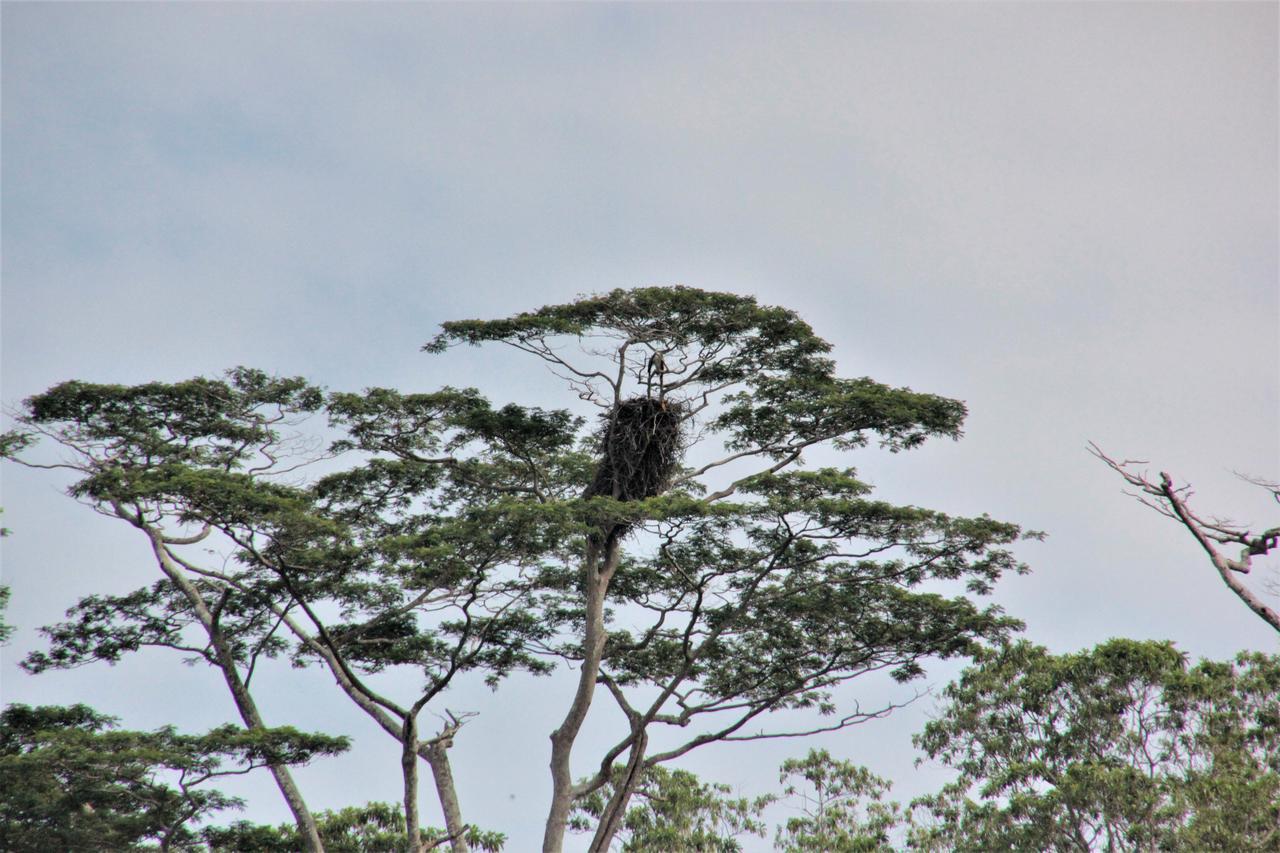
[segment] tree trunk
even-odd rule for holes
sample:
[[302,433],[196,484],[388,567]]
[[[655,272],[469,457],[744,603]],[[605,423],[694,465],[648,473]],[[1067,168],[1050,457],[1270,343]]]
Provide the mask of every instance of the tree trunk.
[[[253,699],[240,677],[234,659],[211,612],[200,593],[169,555],[160,532],[137,520],[129,519],[148,534],[155,555],[162,570],[181,591],[191,604],[207,633],[227,685],[244,724],[249,730],[260,730],[266,727]],[[294,818],[308,853],[323,853],[324,849],[315,821],[287,767],[273,762],[268,766]]]
[[634,741],[631,748],[627,766],[621,779],[617,782],[613,793],[606,804],[589,849],[590,853],[607,853],[614,837],[621,828],[630,799],[641,779],[643,760],[647,743],[647,733],[642,723],[640,728],[634,732]]
[[462,822],[460,806],[458,801],[447,750],[451,744],[451,737],[439,738],[429,744],[426,750],[426,759],[431,767],[453,853],[467,853],[469,848],[466,836],[466,825]]
[[[469,846],[446,750],[452,746],[452,738],[461,724],[455,719],[441,735],[425,743],[418,741],[416,751],[431,766],[447,828],[454,853],[467,853]],[[386,702],[353,679],[333,650],[323,642],[309,635],[285,613],[279,613],[281,617],[298,637],[323,660],[339,686],[352,701],[375,721],[377,725],[404,745],[405,732],[403,723],[397,723],[379,701]],[[396,709],[396,713],[403,718],[420,710],[423,705],[421,701],[408,710]]]
[[609,536],[605,540],[603,556],[599,545],[589,544],[583,568],[583,580],[586,614],[582,662],[578,685],[570,708],[562,724],[551,734],[552,752],[550,766],[553,785],[553,796],[544,831],[543,853],[560,853],[573,800],[573,785],[570,762],[572,748],[589,709],[595,689],[606,637],[603,613],[609,582],[618,564],[619,550],[617,540]]
[[411,714],[406,716],[401,736],[402,746],[401,758],[403,785],[403,804],[409,853],[421,853],[421,842],[420,821],[417,803],[418,788],[417,781],[417,733],[415,716]]
[[[308,807],[287,766],[273,763],[268,766],[295,820],[308,853],[323,853],[324,849],[315,820]],[[220,659],[227,659],[230,665],[221,667],[243,721],[248,729],[259,730],[266,728],[252,697],[241,681],[224,643],[219,638],[215,645]]]

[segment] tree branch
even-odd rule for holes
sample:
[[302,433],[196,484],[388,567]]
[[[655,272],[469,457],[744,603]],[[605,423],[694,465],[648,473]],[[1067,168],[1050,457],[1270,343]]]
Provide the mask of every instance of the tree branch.
[[[1169,474],[1161,471],[1159,484],[1151,482],[1146,476],[1129,470],[1129,466],[1143,463],[1138,460],[1117,461],[1106,454],[1091,441],[1088,450],[1115,471],[1128,483],[1144,494],[1154,497],[1157,501],[1151,502],[1139,497],[1140,501],[1177,520],[1200,545],[1226,585],[1251,610],[1280,633],[1280,614],[1268,606],[1236,578],[1234,573],[1247,574],[1251,568],[1251,558],[1269,553],[1280,543],[1280,528],[1271,528],[1256,536],[1251,536],[1249,532],[1224,522],[1207,522],[1197,516],[1188,506],[1189,486],[1176,488]],[[1230,559],[1219,551],[1214,543],[1243,545],[1239,559]],[[1272,484],[1261,480],[1264,487],[1271,489]]]

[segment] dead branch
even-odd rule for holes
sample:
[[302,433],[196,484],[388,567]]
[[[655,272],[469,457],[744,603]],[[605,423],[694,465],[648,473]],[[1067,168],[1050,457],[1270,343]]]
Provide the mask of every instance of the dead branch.
[[[1177,521],[1188,531],[1206,553],[1225,584],[1254,612],[1276,630],[1280,632],[1280,614],[1263,603],[1252,590],[1243,585],[1235,575],[1250,573],[1252,559],[1257,556],[1265,556],[1280,545],[1280,527],[1272,527],[1255,536],[1246,528],[1227,520],[1202,518],[1190,508],[1189,501],[1193,494],[1190,485],[1176,486],[1168,473],[1160,471],[1159,482],[1153,482],[1145,472],[1139,473],[1130,467],[1147,463],[1137,460],[1115,460],[1091,441],[1088,450],[1115,471],[1138,492],[1134,495],[1140,502]],[[1269,481],[1245,477],[1248,481],[1267,489],[1280,499],[1276,484]],[[1237,545],[1241,547],[1238,559],[1231,559],[1219,550],[1221,545]]]

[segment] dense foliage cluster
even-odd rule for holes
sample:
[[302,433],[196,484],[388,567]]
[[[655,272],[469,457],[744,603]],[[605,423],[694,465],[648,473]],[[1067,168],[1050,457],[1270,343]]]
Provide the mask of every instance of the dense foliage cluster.
[[10,705],[0,715],[0,842],[0,849],[17,853],[46,853],[50,850],[125,850],[151,843],[163,850],[192,849],[199,837],[193,825],[216,813],[243,805],[206,784],[212,780],[274,763],[284,765],[304,763],[319,755],[333,755],[348,748],[346,738],[296,732],[292,729],[248,730],[228,725],[198,736],[183,735],[168,727],[152,732],[114,730],[115,721],[81,704],[68,707]]
[[959,770],[959,781],[925,803],[937,819],[941,849],[1208,850],[1269,850],[1280,844],[1280,657],[1248,653],[1229,663],[1202,662],[1192,667],[1170,643],[1113,640],[1087,652],[1057,656],[1024,641],[981,656],[979,663],[945,691],[949,705],[943,717],[927,725],[917,742],[928,754]]

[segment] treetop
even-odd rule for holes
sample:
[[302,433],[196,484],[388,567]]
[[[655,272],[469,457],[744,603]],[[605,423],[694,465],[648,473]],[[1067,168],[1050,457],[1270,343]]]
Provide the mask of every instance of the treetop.
[[457,342],[479,344],[487,341],[520,340],[559,335],[609,334],[638,343],[664,343],[679,346],[694,343],[741,342],[744,335],[753,336],[761,346],[788,343],[795,346],[795,354],[828,352],[831,346],[815,334],[809,325],[788,309],[759,305],[753,297],[709,291],[683,286],[618,289],[563,304],[546,306],[505,319],[452,321],[442,324],[443,331],[423,347],[427,351],[438,352]]

